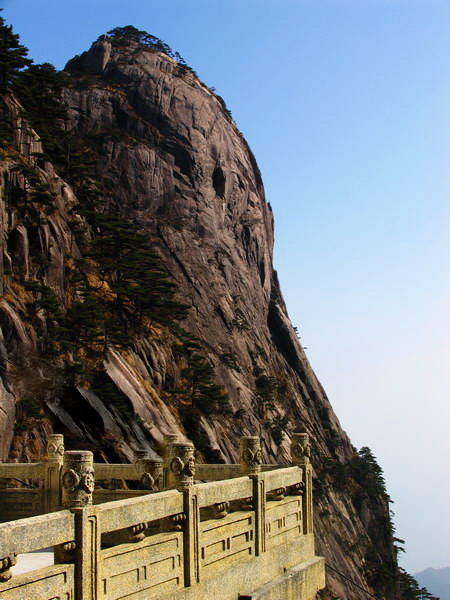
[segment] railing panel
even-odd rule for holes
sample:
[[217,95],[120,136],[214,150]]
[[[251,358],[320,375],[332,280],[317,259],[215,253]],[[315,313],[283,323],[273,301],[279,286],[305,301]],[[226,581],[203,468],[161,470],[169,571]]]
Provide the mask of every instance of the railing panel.
[[45,463],[0,463],[0,478],[34,479],[42,479],[45,475]]
[[266,543],[268,549],[279,544],[288,542],[302,534],[302,496],[290,496],[280,501],[266,502]]
[[134,464],[121,464],[99,463],[94,463],[95,480],[102,480],[119,479],[124,480],[136,480],[140,478],[140,476]]
[[219,569],[227,568],[236,561],[248,559],[255,555],[255,542],[254,538],[255,516],[254,511],[239,511],[234,512],[219,520],[213,520],[202,522],[200,539],[202,576],[207,578],[209,574],[213,574]]
[[70,564],[60,564],[40,569],[16,576],[5,583],[0,583],[0,596],[1,600],[74,600],[74,565]]
[[102,489],[95,489],[93,493],[93,502],[95,505],[119,500],[123,500],[131,498],[141,497],[149,494],[149,491],[143,490],[134,490],[120,489],[116,490]]
[[114,501],[97,505],[94,509],[99,516],[101,531],[103,533],[125,528],[139,523],[152,521],[183,512],[183,495],[175,489],[154,494],[148,494],[135,498],[118,501]]
[[140,542],[132,544],[124,544],[105,550],[101,550],[102,569],[100,589],[104,600],[117,600],[125,597],[130,600],[141,600],[174,592],[184,586],[183,561],[183,534],[179,531],[152,535]]
[[290,467],[268,471],[263,474],[266,490],[268,492],[279,488],[291,486],[302,481],[302,471],[297,467]]
[[244,498],[251,497],[253,493],[253,487],[252,480],[247,477],[240,477],[235,479],[206,483],[198,484],[194,486],[198,497],[198,505],[200,508],[223,502],[228,502]]
[[2,557],[14,553],[19,554],[41,549],[65,543],[69,541],[73,541],[75,536],[74,517],[70,511],[65,510],[57,512],[0,524],[0,553]]
[[42,514],[45,510],[45,504],[44,489],[15,488],[0,489],[0,522],[4,522],[31,517]]
[[238,464],[196,464],[196,470],[195,477],[197,480],[214,481],[236,478],[242,476],[242,467]]

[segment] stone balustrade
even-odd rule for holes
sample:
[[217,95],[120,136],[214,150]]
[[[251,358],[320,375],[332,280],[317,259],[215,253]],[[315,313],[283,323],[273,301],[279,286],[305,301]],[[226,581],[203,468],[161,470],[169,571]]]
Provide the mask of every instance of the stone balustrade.
[[[198,600],[213,598],[224,600],[276,598],[311,600],[324,585],[324,559],[315,556],[312,515],[311,470],[308,439],[304,434],[294,434],[292,441],[292,467],[263,466],[259,438],[245,436],[240,442],[240,465],[196,465],[193,445],[172,436],[168,438],[162,463],[140,453],[132,465],[96,465],[89,451],[64,451],[62,437],[50,436],[46,461],[34,465],[0,464],[0,478],[17,478],[23,480],[41,480],[43,487],[30,490],[41,492],[40,515],[0,523],[0,600],[62,599],[73,600],[163,599]],[[11,576],[11,568],[19,554],[54,546],[56,564],[20,575]],[[109,479],[135,481],[141,490],[109,489],[112,500],[96,502],[96,481]],[[5,495],[16,493],[16,488],[0,489],[0,509]],[[130,497],[122,498],[120,492],[133,492]]]

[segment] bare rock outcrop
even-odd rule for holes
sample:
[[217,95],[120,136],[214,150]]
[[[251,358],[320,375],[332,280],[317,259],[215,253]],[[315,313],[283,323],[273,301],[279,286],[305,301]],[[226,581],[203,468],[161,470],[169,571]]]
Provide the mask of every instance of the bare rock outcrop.
[[[93,448],[100,460],[131,460],[135,449],[143,446],[158,453],[164,433],[176,430],[193,440],[204,459],[216,462],[237,460],[240,435],[261,433],[267,462],[288,461],[289,434],[298,429],[310,432],[316,489],[316,525],[318,548],[334,567],[366,589],[374,589],[373,563],[396,568],[386,498],[364,491],[349,466],[357,457],[306,357],[289,318],[272,262],[273,218],[256,160],[221,99],[188,68],[169,56],[131,41],[123,45],[103,35],[87,52],[71,60],[65,69],[70,78],[61,95],[67,110],[66,130],[94,162],[95,175],[103,191],[105,212],[134,222],[152,243],[188,310],[181,327],[201,343],[203,356],[214,369],[216,381],[228,395],[227,411],[191,408],[178,400],[175,391],[183,385],[185,369],[177,358],[174,333],[154,324],[130,338],[126,347],[107,348],[95,372],[102,382],[96,387],[81,379],[69,387],[56,367],[59,360],[70,361],[71,349],[60,348],[57,360],[42,342],[57,329],[58,320],[81,294],[74,272],[83,253],[79,240],[95,238],[96,232],[77,207],[82,203],[82,189],[61,178],[52,162],[35,156],[43,152],[37,135],[20,120],[15,99],[8,100],[17,131],[15,143],[0,161],[2,255],[4,296],[0,305],[0,409],[1,457],[24,458],[24,431],[33,431],[35,453],[39,452],[39,438],[51,429],[64,432],[69,446]],[[51,204],[36,210],[32,220],[11,195],[11,190],[27,190],[31,171],[35,187],[43,184],[51,197]],[[331,592],[351,600],[366,598],[362,591],[331,573],[329,583]],[[86,348],[85,363],[93,361]],[[369,564],[370,550],[377,558]]]

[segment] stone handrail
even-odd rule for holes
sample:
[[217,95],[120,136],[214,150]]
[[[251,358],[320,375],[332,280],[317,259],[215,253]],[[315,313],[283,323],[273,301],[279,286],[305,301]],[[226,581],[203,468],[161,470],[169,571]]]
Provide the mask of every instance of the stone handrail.
[[0,463],[0,478],[25,479],[32,479],[30,480],[43,479],[45,476],[45,463]]
[[[146,598],[193,600],[215,597],[227,600],[242,598],[265,598],[265,594],[247,595],[257,588],[275,587],[278,597],[310,600],[323,585],[324,571],[323,559],[315,556],[312,529],[311,471],[307,440],[303,434],[294,434],[292,442],[292,467],[263,469],[259,439],[254,437],[241,438],[240,465],[201,465],[195,465],[193,444],[171,439],[164,452],[164,484],[169,489],[153,493],[141,489],[140,496],[93,504],[97,465],[89,451],[65,451],[59,474],[62,511],[0,524],[0,599],[5,600],[51,599],[65,597],[77,600],[111,600],[125,596],[131,600]],[[37,571],[11,577],[10,568],[18,554],[51,546],[55,548],[55,565]],[[112,465],[110,470],[100,470],[101,478],[113,471],[129,478],[133,473],[140,482],[156,475],[151,469],[154,461],[137,465]],[[195,483],[212,466],[210,473],[218,477],[226,473],[234,476],[202,483]]]
[[68,542],[73,541],[75,537],[74,516],[69,510],[63,510],[47,515],[43,515],[0,524],[0,547],[2,554],[17,554],[36,551]]

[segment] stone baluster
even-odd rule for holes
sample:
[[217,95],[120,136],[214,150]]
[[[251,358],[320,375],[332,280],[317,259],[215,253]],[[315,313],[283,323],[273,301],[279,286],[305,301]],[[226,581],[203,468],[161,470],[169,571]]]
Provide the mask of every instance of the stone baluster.
[[[62,464],[60,468],[61,496],[60,504],[64,507],[73,511],[78,508],[88,506],[92,504],[92,496],[95,483],[94,479],[93,458],[92,452],[88,451],[67,451],[63,453]],[[69,542],[54,548],[55,563],[62,563],[73,562],[75,559],[75,542]],[[48,457],[58,455],[61,450],[55,450],[56,446],[60,443],[59,439],[49,440],[48,448]]]
[[99,589],[102,579],[98,576],[99,570],[99,561],[101,542],[101,537],[96,508],[92,505],[95,482],[93,455],[92,451],[65,451],[64,456],[61,480],[62,490],[62,506],[74,512],[75,522],[75,544],[66,544],[61,551],[74,554],[75,568],[75,600],[96,600],[99,596]]
[[80,508],[92,504],[95,484],[93,461],[93,453],[90,451],[65,451],[64,456],[61,481],[62,485],[62,504],[64,508]]
[[161,482],[163,471],[163,461],[160,459],[153,459],[149,458],[149,453],[145,450],[140,450],[135,453],[135,466],[140,484],[141,484],[142,488],[153,491],[158,491],[162,487]]
[[243,436],[240,440],[240,450],[239,454],[240,458],[240,463],[242,468],[242,472],[247,475],[254,475],[261,472],[262,454],[260,442],[260,438],[256,436]]
[[291,459],[293,464],[302,470],[302,485],[299,489],[302,491],[303,533],[306,534],[313,534],[313,513],[312,490],[312,467],[310,463],[310,448],[309,435],[306,433],[293,433],[291,440]]
[[189,442],[172,442],[169,446],[166,456],[168,463],[167,487],[179,489],[181,491],[193,485],[195,470],[194,445]]
[[168,475],[170,466],[170,462],[171,458],[170,454],[172,451],[172,444],[173,444],[179,441],[179,435],[174,433],[164,434],[163,451],[163,466],[162,487],[167,489],[168,485]]
[[266,550],[266,528],[265,524],[266,518],[266,497],[264,476],[261,472],[261,466],[263,461],[260,438],[256,436],[243,436],[240,440],[240,449],[239,453],[242,472],[250,477],[253,481],[253,508],[255,512],[255,551],[256,555],[261,555]]
[[64,450],[64,436],[60,434],[49,434],[47,441],[47,454],[45,464],[44,498],[45,512],[53,512],[59,510],[61,506],[61,489],[60,485],[61,479],[61,472],[63,464]]
[[172,520],[183,524],[184,572],[186,585],[191,586],[198,582],[200,578],[199,543],[199,529],[200,517],[196,490],[194,485],[195,465],[195,450],[193,444],[189,442],[172,441],[168,447],[165,456],[165,461],[168,466],[167,477],[167,487],[177,489],[183,493],[183,505],[184,519],[175,514]]

